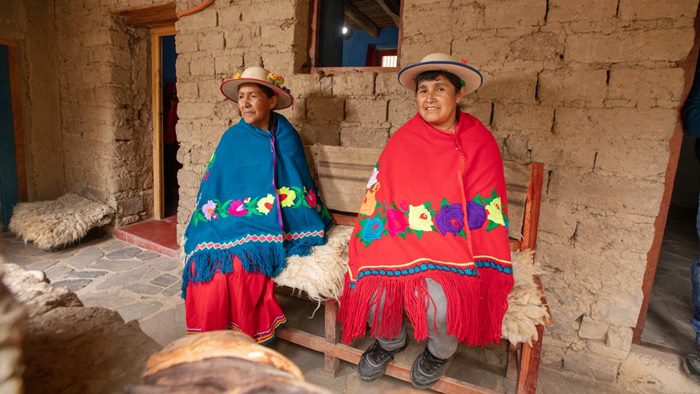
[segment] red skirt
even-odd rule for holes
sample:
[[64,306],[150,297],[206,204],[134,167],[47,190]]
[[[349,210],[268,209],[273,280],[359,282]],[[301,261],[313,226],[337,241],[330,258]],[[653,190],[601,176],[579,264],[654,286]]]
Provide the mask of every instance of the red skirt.
[[190,281],[187,287],[185,303],[186,311],[186,322],[188,334],[218,330],[231,329],[244,332],[262,344],[272,341],[275,337],[277,329],[283,326],[286,322],[286,318],[274,294],[275,285],[272,279],[260,273],[249,273],[242,267],[240,259],[236,257],[233,264],[233,272],[229,274],[224,274],[217,272],[209,282],[197,283]]

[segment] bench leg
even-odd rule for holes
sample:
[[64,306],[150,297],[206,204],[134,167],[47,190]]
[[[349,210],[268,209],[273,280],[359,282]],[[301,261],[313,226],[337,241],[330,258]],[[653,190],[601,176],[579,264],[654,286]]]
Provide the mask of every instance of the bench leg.
[[518,359],[517,355],[518,347],[522,347],[522,345],[513,344],[506,340],[506,350],[507,354],[506,365],[506,378],[512,381],[516,381],[518,376]]
[[[325,341],[333,345],[337,345],[339,333],[337,323],[337,319],[338,303],[334,301],[324,301],[325,319],[324,325],[325,335]],[[332,353],[326,352],[324,355],[324,370],[332,376],[335,377],[339,368],[340,360],[335,357]]]
[[540,362],[541,351],[544,328],[541,324],[537,326],[538,336],[538,340],[531,346],[527,344],[522,344],[522,351],[520,360],[518,380],[517,393],[530,393],[534,394],[536,391],[537,381]]

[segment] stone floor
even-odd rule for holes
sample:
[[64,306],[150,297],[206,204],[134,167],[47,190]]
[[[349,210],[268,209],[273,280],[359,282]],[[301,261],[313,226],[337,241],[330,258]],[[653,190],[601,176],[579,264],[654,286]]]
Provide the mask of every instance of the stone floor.
[[659,263],[650,300],[646,323],[642,335],[642,341],[659,345],[673,349],[681,353],[691,352],[695,347],[694,342],[695,334],[689,324],[692,313],[690,301],[691,286],[690,277],[690,268],[692,261],[698,256],[698,242],[695,226],[695,216],[686,214],[684,215],[672,213],[669,217],[662,245]]
[[[44,252],[5,233],[0,233],[0,255],[8,262],[18,264],[29,269],[45,271],[54,286],[65,286],[74,291],[86,306],[101,306],[117,311],[126,321],[137,320],[144,332],[163,346],[184,334],[184,309],[180,294],[180,263],[175,259],[141,249],[108,236],[85,241],[78,245],[56,252]],[[356,377],[353,366],[343,363],[336,378],[323,373],[323,355],[285,342],[279,341],[272,347],[299,364],[309,381],[327,388],[336,393],[358,393],[414,392],[409,384],[387,377],[371,383],[362,382]],[[485,384],[501,392],[513,392],[498,376],[502,371],[503,360],[496,349],[486,347],[460,351],[452,362],[448,372],[451,376],[468,377],[470,381]],[[608,385],[564,374],[557,370],[541,368],[538,393],[617,393],[621,391]],[[313,312],[315,305],[281,294],[280,301],[292,325],[311,331],[320,331],[323,314],[319,309],[314,319],[307,319]],[[410,358],[420,351],[420,346],[413,346],[402,355],[410,363]]]

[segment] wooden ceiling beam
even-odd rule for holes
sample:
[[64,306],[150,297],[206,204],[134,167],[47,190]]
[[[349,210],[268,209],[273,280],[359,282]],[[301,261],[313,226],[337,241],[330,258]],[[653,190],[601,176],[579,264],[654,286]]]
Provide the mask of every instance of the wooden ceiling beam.
[[379,36],[379,28],[360,10],[352,4],[349,0],[345,0],[345,17],[352,23],[358,26],[367,32],[371,36],[375,38]]
[[380,7],[392,20],[397,27],[399,26],[400,22],[400,16],[394,13],[387,4],[385,0],[375,0],[376,2]]

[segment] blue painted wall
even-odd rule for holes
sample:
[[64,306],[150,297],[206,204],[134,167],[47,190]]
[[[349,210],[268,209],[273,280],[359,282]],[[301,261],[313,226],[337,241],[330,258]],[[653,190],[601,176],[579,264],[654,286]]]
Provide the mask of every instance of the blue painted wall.
[[398,44],[398,27],[387,27],[380,29],[379,37],[373,38],[364,31],[352,31],[343,41],[343,58],[342,65],[348,67],[363,67],[366,63],[366,56],[369,45],[374,45],[379,49],[390,49],[397,48]]

